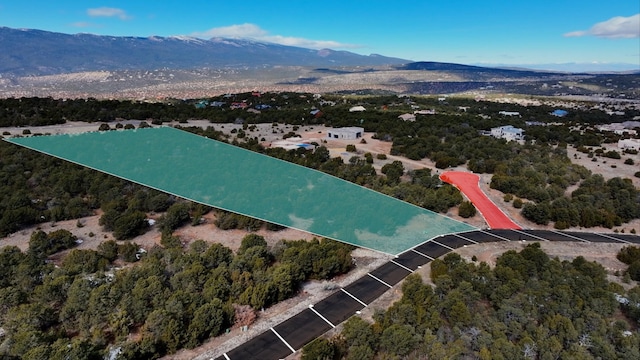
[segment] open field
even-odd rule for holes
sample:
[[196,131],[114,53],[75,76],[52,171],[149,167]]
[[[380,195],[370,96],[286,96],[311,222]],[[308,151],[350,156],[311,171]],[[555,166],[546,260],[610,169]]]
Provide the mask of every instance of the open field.
[[388,66],[322,68],[303,66],[267,66],[238,68],[206,68],[190,70],[167,69],[147,70],[122,70],[77,72],[54,75],[6,76],[0,78],[0,97],[46,97],[63,98],[136,99],[197,98],[252,91],[277,91],[321,93],[347,91],[357,92],[362,91],[385,93],[442,94],[462,93],[492,96],[498,94],[525,94],[557,97],[574,96],[607,98],[615,100],[637,98],[636,74],[617,76],[612,80],[609,74],[580,74],[519,71],[506,71],[502,69],[456,69],[444,67],[439,69],[406,69]]

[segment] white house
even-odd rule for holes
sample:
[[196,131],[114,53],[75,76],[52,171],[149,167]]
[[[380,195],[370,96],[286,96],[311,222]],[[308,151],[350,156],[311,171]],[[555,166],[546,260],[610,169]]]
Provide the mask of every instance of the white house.
[[524,139],[524,129],[516,128],[511,125],[497,127],[491,129],[491,136],[496,137],[494,138],[504,139],[508,141],[515,141]]
[[337,102],[325,100],[320,100],[319,105],[324,106],[335,106]]
[[416,116],[414,114],[404,113],[406,114],[399,115],[398,118],[404,121],[414,121],[416,120]]
[[349,112],[362,112],[367,110],[362,106],[354,106],[349,109]]
[[362,137],[364,133],[364,128],[358,127],[345,127],[341,128],[336,128],[327,130],[327,138],[330,139],[354,140]]
[[618,148],[624,150],[640,150],[640,139],[623,139],[618,141]]
[[420,110],[414,111],[414,114],[421,115],[435,115],[436,113],[435,109],[422,109],[424,110]]
[[500,110],[499,115],[508,116],[520,116],[520,114],[519,112],[507,111],[501,111]]

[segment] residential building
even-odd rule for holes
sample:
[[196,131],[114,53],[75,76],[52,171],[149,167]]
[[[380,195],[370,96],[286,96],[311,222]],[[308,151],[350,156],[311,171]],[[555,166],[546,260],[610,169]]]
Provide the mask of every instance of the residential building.
[[435,109],[422,109],[424,110],[420,110],[414,111],[414,114],[421,115],[435,115],[436,113]]
[[494,138],[504,139],[508,141],[515,141],[524,139],[524,129],[516,128],[511,125],[497,127],[491,129],[491,136],[496,137]]
[[416,120],[416,116],[414,114],[404,113],[406,114],[399,115],[398,118],[404,121],[414,121]]
[[314,116],[316,118],[317,118],[321,117],[323,113],[318,109],[314,109],[310,111],[310,114]]
[[354,140],[362,137],[364,133],[364,128],[358,127],[345,127],[341,128],[336,128],[327,130],[327,138],[331,139]]
[[320,100],[319,105],[324,106],[335,106],[336,104],[336,102],[334,101],[324,100]]

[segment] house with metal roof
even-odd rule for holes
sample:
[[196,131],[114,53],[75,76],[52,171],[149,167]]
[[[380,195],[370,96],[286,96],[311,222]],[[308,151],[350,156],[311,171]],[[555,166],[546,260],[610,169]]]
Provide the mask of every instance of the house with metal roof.
[[406,113],[405,114],[399,115],[398,118],[404,121],[416,121],[416,117],[414,114]]
[[515,116],[520,117],[520,113],[519,112],[511,111],[501,111],[500,110],[499,115],[508,116]]
[[341,128],[336,128],[327,130],[327,139],[331,139],[354,140],[362,137],[364,133],[364,128],[360,127],[345,127]]
[[436,110],[434,109],[421,109],[423,110],[418,110],[414,111],[414,114],[421,115],[434,115],[436,114]]

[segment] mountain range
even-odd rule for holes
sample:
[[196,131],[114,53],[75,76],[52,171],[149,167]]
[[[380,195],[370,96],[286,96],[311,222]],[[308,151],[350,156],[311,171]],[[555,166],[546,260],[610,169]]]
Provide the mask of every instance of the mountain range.
[[628,99],[640,99],[640,72],[612,75],[546,71],[521,68],[488,67],[436,62],[419,62],[373,54],[368,56],[328,49],[317,50],[239,39],[215,38],[206,40],[192,37],[120,37],[85,34],[66,34],[35,30],[0,27],[0,97],[47,96],[55,97],[148,98],[193,98],[244,91],[351,92],[380,92],[425,94],[470,93],[478,94],[513,93],[552,96],[557,95],[610,96]]
[[373,66],[408,63],[408,60],[373,54],[366,56],[344,51],[336,51],[328,49],[318,50],[238,39],[214,38],[207,40],[185,36],[171,37],[125,37],[103,36],[88,34],[67,34],[27,29],[15,29],[0,26],[0,72],[17,76],[34,75],[47,75],[91,71],[178,69],[238,67],[281,66],[303,66],[322,67],[345,66]]

